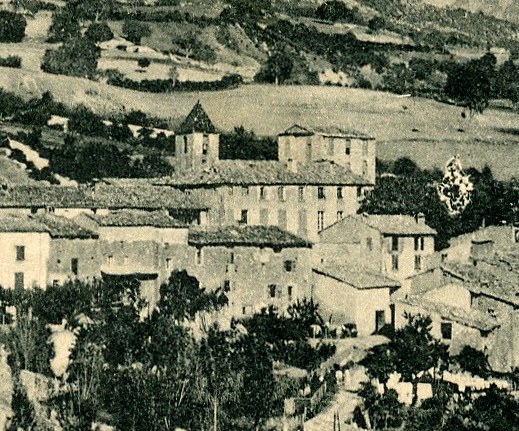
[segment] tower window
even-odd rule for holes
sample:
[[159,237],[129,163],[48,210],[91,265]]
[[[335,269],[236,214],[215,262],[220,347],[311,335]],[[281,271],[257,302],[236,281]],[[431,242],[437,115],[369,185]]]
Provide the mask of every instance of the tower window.
[[337,199],[341,200],[342,198],[343,200],[343,188],[341,187],[337,187]]

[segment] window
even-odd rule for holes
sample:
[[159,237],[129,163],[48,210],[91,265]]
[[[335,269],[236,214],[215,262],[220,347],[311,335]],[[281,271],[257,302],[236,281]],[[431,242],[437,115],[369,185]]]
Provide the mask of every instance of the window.
[[277,285],[273,284],[272,284],[268,286],[268,292],[269,298],[273,299],[276,298],[277,294]]
[[202,265],[203,261],[203,257],[202,248],[196,248],[195,259],[195,263],[198,265]]
[[165,261],[166,270],[170,270],[172,267],[172,259],[170,258],[166,258]]
[[448,322],[442,322],[441,325],[441,329],[442,339],[449,340],[453,339],[452,338],[452,323]]
[[266,200],[267,196],[267,192],[265,187],[263,186],[261,186],[259,192],[259,196],[261,200]]
[[56,288],[57,287],[59,287],[59,281],[58,279],[54,279],[52,283],[52,286]]
[[294,260],[286,260],[284,263],[284,267],[285,271],[290,272],[295,271],[296,263]]
[[188,140],[187,136],[184,136],[183,141],[184,139],[184,153],[187,154],[188,152]]
[[357,198],[362,198],[363,196],[363,191],[362,187],[357,187]]
[[337,221],[341,220],[342,218],[343,220],[344,215],[343,211],[337,211]]
[[350,146],[346,146],[345,149],[345,153],[348,157],[349,156],[351,151]]
[[249,194],[249,187],[245,187],[247,186],[243,187],[242,188],[242,195],[244,196],[248,196]]
[[244,209],[245,210],[241,210],[241,216],[239,222],[241,224],[247,224],[248,220],[248,210]]
[[399,238],[395,236],[392,237],[391,246],[391,250],[394,251],[398,251],[399,249]]
[[368,172],[368,163],[365,159],[363,162],[362,175],[363,177],[367,176]]
[[25,246],[16,246],[16,260],[19,261],[24,261],[25,259]]
[[298,199],[300,202],[304,201],[304,193],[305,189],[304,186],[300,186],[298,189]]
[[392,254],[392,270],[396,272],[399,270],[399,262],[398,255],[394,254],[393,256]]
[[75,275],[77,276],[79,271],[79,259],[77,258],[72,258],[71,261],[71,272]]
[[207,155],[208,153],[209,141],[209,137],[208,135],[204,135],[203,137],[202,148],[202,153],[203,155]]
[[422,252],[425,248],[425,239],[424,237],[420,237],[420,249]]
[[106,262],[108,266],[111,266],[113,263],[113,255],[108,255],[106,259]]
[[293,297],[293,286],[287,286],[287,295],[288,301],[292,301]]
[[22,272],[16,272],[15,275],[14,285],[15,289],[24,289],[24,273]]
[[318,197],[318,199],[325,199],[325,192],[324,187],[318,187],[317,191]]
[[414,240],[414,247],[415,251],[419,251],[419,250],[423,251],[425,247],[425,238],[423,237],[415,237]]
[[224,283],[223,288],[225,292],[229,292],[231,289],[231,284],[230,280],[224,280]]
[[278,196],[278,200],[281,201],[285,201],[285,188],[283,186],[279,186],[277,190]]
[[373,247],[373,241],[371,237],[368,237],[366,240],[366,247],[368,251],[372,251]]
[[230,251],[228,255],[228,264],[234,264],[235,262],[235,256],[234,251]]
[[343,198],[343,188],[341,187],[337,187],[337,199],[342,200]]
[[320,231],[324,229],[324,211],[318,211],[317,218],[317,227],[318,231]]
[[414,270],[416,271],[420,271],[422,266],[421,256],[420,255],[416,255],[414,261]]

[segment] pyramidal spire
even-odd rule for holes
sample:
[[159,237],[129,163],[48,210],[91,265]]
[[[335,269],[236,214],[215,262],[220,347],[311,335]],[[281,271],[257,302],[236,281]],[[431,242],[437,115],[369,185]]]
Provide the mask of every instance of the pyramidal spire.
[[216,133],[217,131],[211,120],[199,101],[195,105],[184,121],[180,126],[177,131],[177,133],[182,134],[192,133],[196,132],[201,133]]

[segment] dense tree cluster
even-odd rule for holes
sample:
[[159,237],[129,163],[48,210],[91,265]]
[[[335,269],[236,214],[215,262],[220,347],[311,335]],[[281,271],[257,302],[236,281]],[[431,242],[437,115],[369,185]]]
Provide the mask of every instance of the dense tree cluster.
[[89,38],[72,38],[65,41],[62,46],[54,50],[50,49],[46,51],[43,57],[41,65],[41,69],[47,73],[60,74],[79,77],[90,78],[96,73],[98,59],[100,58],[100,50]]
[[257,137],[253,131],[247,131],[243,126],[239,126],[229,133],[222,133],[220,137],[220,151],[219,158],[224,159],[262,160],[277,160],[278,154],[277,141],[269,137]]
[[[367,415],[355,414],[356,422],[365,428],[367,419],[371,429],[387,429],[398,428],[407,431],[473,431],[513,429],[519,418],[519,403],[508,390],[500,389],[493,385],[483,392],[473,393],[469,390],[461,391],[440,379],[444,370],[458,367],[475,375],[486,377],[489,373],[485,354],[466,346],[459,355],[453,357],[448,355],[448,346],[434,339],[431,334],[431,318],[418,316],[408,316],[408,324],[389,334],[389,343],[372,347],[362,362],[371,378],[376,379],[385,387],[381,394],[369,381],[359,393],[363,399],[363,408],[358,408],[358,414],[362,409]],[[410,407],[400,402],[396,391],[386,387],[390,375],[395,372],[401,374],[402,381],[413,383],[413,401]],[[417,405],[417,381],[432,383],[433,397],[422,401],[421,405]],[[425,372],[430,370],[439,378],[432,380]]]
[[[267,419],[282,413],[284,396],[294,396],[293,388],[282,383],[273,373],[273,362],[278,354],[272,346],[284,344],[290,337],[302,343],[309,329],[306,325],[319,319],[316,306],[307,302],[296,305],[291,318],[282,318],[271,310],[255,317],[246,325],[236,322],[224,330],[211,324],[200,337],[193,331],[200,319],[226,303],[224,291],[207,292],[186,271],[174,271],[169,280],[160,287],[161,298],[155,311],[143,319],[141,311],[145,305],[139,295],[139,283],[130,279],[115,279],[96,280],[89,284],[71,280],[60,286],[49,286],[46,290],[18,291],[0,289],[1,306],[16,306],[18,323],[4,338],[12,352],[10,359],[15,375],[24,368],[52,377],[48,364],[52,353],[45,343],[49,335],[45,325],[66,319],[68,328],[73,329],[77,336],[69,367],[51,398],[44,402],[46,407],[56,411],[56,419],[63,429],[90,429],[93,422],[103,421],[119,429],[144,429],[164,431],[180,427],[184,429],[251,430],[263,429]],[[23,392],[18,394],[13,421],[24,430],[34,422],[34,413]],[[290,335],[275,330],[292,327]]]
[[25,29],[27,24],[26,20],[23,15],[3,10],[0,13],[0,43],[17,43],[22,41],[25,36]]

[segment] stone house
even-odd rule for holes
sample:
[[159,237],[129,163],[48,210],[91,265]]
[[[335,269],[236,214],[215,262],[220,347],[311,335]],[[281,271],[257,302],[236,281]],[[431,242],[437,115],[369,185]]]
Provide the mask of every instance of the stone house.
[[400,283],[379,273],[349,266],[331,264],[313,269],[314,281],[312,288],[312,299],[319,304],[323,316],[331,325],[338,326],[345,324],[355,324],[359,335],[369,335],[377,332],[385,325],[391,323],[394,319],[391,294],[400,287]]
[[391,278],[401,281],[426,269],[426,260],[434,251],[434,239],[437,232],[425,224],[424,218],[420,216],[414,217],[402,215],[374,215],[360,214],[346,217],[319,233],[319,243],[316,247],[316,255],[320,261],[316,264],[347,264],[382,274]]

